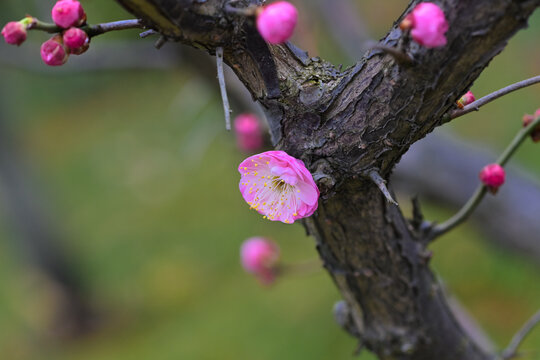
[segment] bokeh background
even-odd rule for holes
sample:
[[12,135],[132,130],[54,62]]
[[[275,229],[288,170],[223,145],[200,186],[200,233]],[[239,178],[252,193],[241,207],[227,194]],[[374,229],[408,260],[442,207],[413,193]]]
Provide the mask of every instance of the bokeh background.
[[[341,298],[324,271],[286,276],[267,289],[241,270],[238,257],[240,242],[253,235],[270,236],[280,244],[285,263],[308,262],[318,259],[313,242],[299,225],[285,225],[267,221],[247,208],[237,190],[237,164],[245,157],[236,147],[233,134],[226,133],[217,85],[200,74],[202,70],[186,64],[179,44],[168,44],[160,51],[153,49],[153,39],[140,40],[136,30],[95,37],[87,54],[71,58],[63,68],[47,68],[39,58],[39,45],[48,35],[30,32],[28,41],[19,48],[0,43],[0,117],[4,156],[12,165],[1,170],[18,172],[22,177],[16,180],[55,236],[43,252],[61,252],[68,260],[65,271],[78,288],[77,299],[90,307],[83,328],[71,325],[65,314],[67,305],[59,285],[43,272],[35,260],[40,258],[25,239],[24,232],[35,220],[15,211],[10,186],[0,186],[0,357],[4,359],[114,360],[129,359],[224,359],[350,359],[357,343],[335,324],[330,309]],[[518,328],[540,307],[540,264],[493,245],[473,225],[466,225],[438,240],[432,247],[434,254],[432,264],[451,292],[456,295],[499,347],[505,346]],[[520,127],[521,116],[540,107],[540,85],[516,92],[446,126],[464,139],[501,151]],[[540,74],[540,11],[531,18],[529,28],[517,34],[471,89],[478,97],[524,78]],[[296,2],[301,9],[301,24],[294,42],[314,54],[344,65],[352,63],[308,1]],[[408,1],[355,0],[357,14],[374,39],[380,38],[404,9]],[[21,18],[28,13],[49,21],[53,0],[3,0],[0,4],[0,24]],[[82,0],[91,24],[132,17],[111,0]],[[513,159],[540,180],[539,145],[527,143]],[[536,331],[522,345],[529,359],[540,357],[540,331]],[[446,219],[453,211],[424,201],[424,209],[429,219]],[[375,359],[366,351],[359,359]],[[236,115],[246,109],[234,109]]]

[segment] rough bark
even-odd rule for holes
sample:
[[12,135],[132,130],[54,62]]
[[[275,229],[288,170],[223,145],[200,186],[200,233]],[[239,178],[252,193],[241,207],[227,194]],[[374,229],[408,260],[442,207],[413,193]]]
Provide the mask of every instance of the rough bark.
[[[528,16],[540,4],[540,0],[519,1],[497,0],[439,0],[450,23],[447,46],[437,49],[425,49],[411,42],[403,42],[403,35],[396,23],[381,43],[395,48],[400,43],[414,59],[414,65],[405,67],[396,63],[392,57],[380,51],[371,51],[354,66],[343,71],[322,60],[313,58],[291,45],[268,46],[254,29],[253,20],[224,12],[226,0],[188,1],[158,0],[116,0],[168,38],[212,52],[219,46],[224,47],[226,60],[253,96],[265,108],[275,146],[304,161],[317,179],[322,196],[317,213],[305,221],[306,228],[316,239],[319,252],[328,270],[351,309],[361,342],[382,359],[489,359],[493,355],[484,353],[463,331],[448,308],[441,290],[429,268],[422,231],[409,224],[397,207],[387,204],[377,188],[367,179],[366,174],[375,168],[387,179],[394,166],[413,143],[443,123],[443,115],[452,108],[456,99],[467,90],[493,57],[503,49],[508,39],[519,29],[525,27]],[[260,2],[246,0],[237,2],[236,7]],[[413,0],[409,8],[419,2]]]

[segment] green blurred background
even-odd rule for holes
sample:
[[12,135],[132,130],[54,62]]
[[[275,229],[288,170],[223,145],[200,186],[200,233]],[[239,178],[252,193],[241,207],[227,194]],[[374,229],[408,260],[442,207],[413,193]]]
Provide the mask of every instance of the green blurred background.
[[[263,288],[241,270],[238,257],[240,243],[253,235],[270,236],[281,245],[284,262],[293,263],[317,258],[313,240],[306,236],[302,226],[269,222],[248,209],[237,190],[237,165],[244,157],[236,148],[233,135],[225,130],[217,84],[209,84],[178,59],[168,60],[179,45],[168,43],[160,53],[153,48],[153,39],[138,40],[137,30],[95,38],[87,55],[72,57],[62,69],[48,68],[39,61],[39,45],[48,35],[34,32],[20,49],[0,43],[0,90],[9,127],[36,191],[43,197],[47,215],[62,234],[62,242],[96,312],[95,330],[84,337],[61,338],[50,327],[59,308],[57,289],[27,258],[8,219],[10,212],[0,191],[0,359],[188,359],[263,359],[350,359],[357,344],[334,323],[330,309],[340,297],[324,271],[281,278],[272,288]],[[465,225],[435,243],[432,263],[452,293],[458,297],[500,347],[505,346],[515,331],[540,307],[539,266],[490,244],[474,227]],[[501,150],[519,128],[521,116],[540,107],[540,85],[510,95],[448,126],[467,139]],[[530,18],[530,27],[517,35],[475,83],[473,91],[478,97],[524,78],[540,74],[540,12]],[[309,19],[314,13],[304,5],[297,44],[333,62],[348,64],[344,53],[333,42],[323,24]],[[405,7],[407,1],[356,0],[358,11],[375,38],[381,37]],[[49,21],[48,12],[55,1],[1,1],[0,24],[23,17],[27,12]],[[82,1],[91,24],[131,17],[112,1],[99,0]],[[131,63],[129,56],[115,46],[136,46],[149,60],[147,66],[118,67],[82,59],[93,52]],[[526,144],[514,159],[540,178],[539,145]],[[521,347],[525,350],[537,349],[528,358],[540,356],[540,331],[535,332]],[[425,204],[427,218],[444,219],[452,213],[434,204]],[[375,359],[365,351],[359,359]]]

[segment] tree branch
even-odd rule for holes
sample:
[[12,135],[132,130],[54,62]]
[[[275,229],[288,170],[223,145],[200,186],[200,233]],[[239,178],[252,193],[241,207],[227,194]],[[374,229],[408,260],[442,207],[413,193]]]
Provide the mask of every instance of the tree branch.
[[462,109],[455,110],[451,112],[449,117],[446,117],[447,121],[451,120],[469,113],[473,111],[477,111],[480,107],[503,96],[512,92],[535,84],[540,83],[540,75],[539,75],[510,85],[494,92],[473,102],[466,106]]
[[[313,58],[290,44],[275,46],[264,43],[249,19],[227,14],[223,11],[225,0],[211,0],[182,7],[165,0],[116,0],[161,33],[174,40],[213,52],[218,47],[224,47],[224,59],[265,110],[274,142],[277,147],[304,161],[313,173],[323,173],[336,181],[318,181],[322,196],[317,213],[304,221],[308,230],[317,240],[317,248],[328,270],[348,304],[364,344],[382,359],[449,360],[490,359],[490,355],[481,350],[456,322],[444,299],[444,295],[429,268],[421,240],[402,215],[398,207],[387,204],[374,184],[363,176],[369,169],[378,168],[386,179],[393,167],[412,144],[441,124],[441,119],[516,31],[526,26],[526,20],[540,1],[468,0],[440,0],[450,25],[447,47],[430,50],[411,43],[404,50],[414,58],[416,65],[403,68],[389,55],[371,51],[354,66],[344,71],[320,59]],[[396,24],[380,44],[395,48],[401,37],[401,31]],[[246,6],[261,2],[244,0]],[[420,2],[412,0],[410,8]]]
[[[487,191],[487,187],[484,185],[480,185],[469,200],[458,213],[445,222],[434,227],[431,232],[429,238],[433,240],[438,237],[451,230],[465,221],[472,213],[480,203]],[[503,167],[510,159],[515,152],[521,145],[524,141],[537,126],[540,125],[540,116],[535,121],[531,122],[528,126],[520,130],[516,136],[496,162]]]
[[532,316],[515,335],[506,349],[502,352],[501,357],[502,360],[508,360],[513,358],[517,356],[517,351],[520,345],[524,340],[528,334],[532,331],[537,324],[540,323],[540,310]]

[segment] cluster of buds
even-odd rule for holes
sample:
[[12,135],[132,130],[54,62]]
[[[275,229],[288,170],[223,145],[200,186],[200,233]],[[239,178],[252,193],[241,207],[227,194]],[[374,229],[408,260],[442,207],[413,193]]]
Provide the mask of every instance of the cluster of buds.
[[400,28],[403,30],[409,30],[414,41],[427,48],[431,48],[440,47],[446,45],[447,41],[445,34],[448,30],[449,26],[444,14],[440,7],[433,3],[427,2],[422,2],[415,7],[403,20],[400,24]]
[[279,246],[270,240],[262,237],[253,237],[248,239],[242,244],[240,252],[241,263],[246,271],[254,275],[263,285],[269,285],[274,282],[279,271],[279,266],[280,251]]
[[[540,109],[537,109],[533,115],[527,114],[524,115],[522,120],[523,122],[523,126],[526,127],[539,118],[540,118]],[[531,135],[533,142],[540,142],[540,125],[538,125],[532,130]]]
[[54,23],[61,28],[64,29],[61,34],[57,34],[43,44],[41,48],[41,55],[43,60],[47,65],[54,66],[63,65],[67,60],[70,54],[78,55],[83,53],[88,49],[89,43],[89,38],[85,31],[78,27],[86,24],[86,15],[79,1],[73,0],[59,0],[54,6],[51,13]]
[[298,11],[292,4],[286,1],[280,1],[257,9],[256,14],[256,25],[259,32],[265,41],[272,44],[278,44],[286,42],[292,35],[298,19]]
[[[59,0],[53,7],[51,12],[52,18],[59,30],[53,37],[42,44],[40,52],[44,63],[51,66],[57,66],[65,64],[70,54],[78,55],[83,53],[89,48],[89,36],[81,27],[86,24],[86,15],[82,6],[79,1],[73,0]],[[2,33],[6,42],[10,44],[20,45],[26,40],[27,30],[32,28],[37,25],[37,20],[31,17],[27,17],[19,22],[10,22],[3,28]]]

